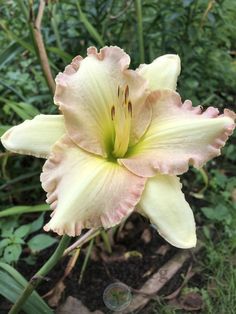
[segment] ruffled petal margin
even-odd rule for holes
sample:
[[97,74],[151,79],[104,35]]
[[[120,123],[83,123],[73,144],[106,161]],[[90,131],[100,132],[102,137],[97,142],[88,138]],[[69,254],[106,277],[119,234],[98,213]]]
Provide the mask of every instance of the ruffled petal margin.
[[105,228],[113,226],[119,223],[133,211],[135,206],[139,201],[145,185],[146,179],[137,176],[115,163],[108,162],[104,159],[88,153],[79,148],[66,135],[59,141],[55,145],[49,158],[44,165],[41,177],[42,186],[47,193],[47,203],[50,204],[53,211],[51,221],[43,228],[47,231],[52,230],[60,235],[67,234],[71,236],[75,236],[80,234],[83,228],[90,228],[103,226]]
[[158,173],[164,174],[177,175],[181,174],[187,171],[190,165],[199,168],[203,166],[206,162],[220,154],[220,149],[224,146],[227,139],[232,133],[235,126],[234,120],[236,115],[232,111],[225,109],[223,114],[219,115],[218,109],[210,107],[205,111],[202,110],[201,106],[193,107],[191,101],[187,100],[182,104],[180,96],[175,92],[168,90],[154,92],[150,95],[149,100],[152,104],[153,115],[151,123],[146,133],[136,146],[130,148],[129,154],[124,158],[118,161],[137,175],[148,177],[154,176]]
[[1,141],[4,147],[10,151],[21,154],[32,155],[41,158],[47,158],[50,152],[51,148],[60,137],[66,133],[64,119],[62,115],[44,115],[42,114],[35,117],[31,120],[27,120],[20,124],[11,128],[1,136]]
[[84,59],[80,56],[75,57],[70,65],[66,67],[64,72],[57,75],[56,80],[56,88],[54,100],[64,114],[66,126],[70,137],[74,142],[87,151],[106,157],[108,148],[111,144],[111,139],[113,132],[113,125],[111,115],[111,109],[117,97],[117,92],[118,86],[122,81],[122,74],[124,70],[128,68],[130,62],[130,58],[123,50],[118,47],[105,47],[100,50],[99,54],[94,46],[87,49],[88,56]]
[[128,84],[130,97],[133,108],[131,133],[130,135],[131,143],[134,145],[146,130],[151,120],[151,108],[144,103],[148,94],[147,89],[147,82],[136,72],[128,69],[130,58],[123,50],[118,47],[112,46],[102,48],[99,53],[95,47],[90,47],[87,51],[88,55],[84,59],[80,56],[75,57],[71,64],[67,66],[64,72],[57,75],[56,80],[56,90],[54,100],[64,114],[66,126],[70,137],[76,144],[89,152],[106,157],[113,148],[115,134],[112,113],[112,109],[118,100],[118,86],[124,89]]
[[196,231],[194,217],[191,209],[189,205],[186,201],[184,195],[181,190],[182,185],[177,177],[165,175],[158,175],[148,180],[140,202],[138,205],[140,213],[148,217],[156,227],[161,236],[166,239],[169,243],[179,248],[187,249],[196,246]]

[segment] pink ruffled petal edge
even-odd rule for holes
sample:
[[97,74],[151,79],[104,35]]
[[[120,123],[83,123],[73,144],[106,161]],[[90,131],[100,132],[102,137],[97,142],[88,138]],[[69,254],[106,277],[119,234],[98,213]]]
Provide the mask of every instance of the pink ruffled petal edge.
[[95,47],[91,47],[87,49],[87,57],[83,59],[80,55],[73,59],[71,64],[66,67],[64,72],[57,75],[56,80],[56,88],[54,100],[56,105],[58,105],[65,118],[65,122],[68,133],[72,140],[82,148],[92,153],[106,157],[107,155],[107,146],[112,136],[113,126],[111,115],[111,110],[114,100],[117,96],[117,89],[119,84],[123,84],[124,78],[124,71],[128,68],[130,61],[130,57],[121,48],[114,46],[102,48],[99,53]]
[[203,166],[209,160],[220,155],[220,150],[225,144],[228,138],[233,132],[235,125],[234,121],[236,116],[235,113],[227,109],[224,110],[224,114],[219,115],[218,109],[209,106],[204,112],[201,106],[193,107],[191,101],[187,100],[182,104],[180,96],[174,91],[162,91],[154,92],[150,95],[149,100],[152,104],[153,112],[153,118],[148,130],[143,138],[131,151],[128,157],[119,160],[125,167],[137,175],[147,177],[155,176],[157,173],[175,175],[181,174],[187,171],[190,164],[198,168]]
[[103,159],[87,153],[79,148],[70,140],[68,136],[65,136],[55,144],[52,150],[52,154],[45,164],[41,176],[41,180],[43,188],[47,193],[47,201],[53,211],[51,221],[43,228],[47,231],[52,230],[60,235],[67,234],[71,236],[75,236],[80,234],[83,228],[95,228],[100,227],[109,228],[119,223],[131,213],[141,197],[145,185],[146,179],[137,176],[117,164],[110,163]]

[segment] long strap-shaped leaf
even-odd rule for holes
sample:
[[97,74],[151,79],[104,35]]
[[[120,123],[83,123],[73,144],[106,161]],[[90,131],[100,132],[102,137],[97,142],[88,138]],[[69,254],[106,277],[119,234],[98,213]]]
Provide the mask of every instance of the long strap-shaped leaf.
[[[28,283],[23,276],[10,265],[4,263],[0,263],[0,295],[1,295],[13,303],[15,303],[19,296],[22,292],[25,287]],[[23,306],[23,310],[28,314],[33,314],[31,313],[38,314],[53,314],[53,312],[35,290]]]
[[0,218],[16,215],[18,215],[26,213],[42,212],[50,210],[49,206],[46,204],[39,204],[41,205],[29,206],[23,206],[25,205],[20,206],[16,206],[0,211]]

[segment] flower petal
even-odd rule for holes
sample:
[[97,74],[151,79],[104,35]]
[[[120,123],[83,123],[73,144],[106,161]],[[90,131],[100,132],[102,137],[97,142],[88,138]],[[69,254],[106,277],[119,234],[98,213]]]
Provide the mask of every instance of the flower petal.
[[[99,54],[94,46],[88,49],[88,55],[84,60],[81,56],[76,57],[63,73],[59,73],[56,79],[56,90],[54,99],[56,104],[58,104],[64,115],[66,125],[69,135],[73,141],[81,147],[90,152],[106,157],[112,149],[114,138],[114,127],[112,119],[112,108],[117,100],[118,86],[122,86],[129,85],[130,95],[133,108],[133,117],[131,135],[130,135],[132,143],[138,142],[137,140],[145,131],[151,120],[151,110],[148,106],[144,108],[147,95],[145,91],[147,82],[134,71],[127,70],[130,62],[130,58],[123,50],[118,47],[105,47],[101,49]],[[134,107],[138,107],[136,111]]]
[[177,177],[165,175],[158,175],[148,180],[139,205],[142,214],[146,215],[156,227],[161,236],[165,238],[171,244],[179,248],[190,248],[196,246],[196,235],[194,217],[191,209],[185,199],[184,195],[181,190],[182,185]]
[[180,59],[178,55],[171,54],[167,54],[157,58],[150,64],[144,64],[140,66],[137,70],[138,73],[148,81],[150,90],[165,89],[169,89],[176,90],[177,81],[181,68]]
[[50,152],[52,146],[65,132],[65,128],[64,119],[62,115],[42,115],[35,116],[32,120],[27,120],[20,124],[11,128],[6,132],[5,132],[1,138],[2,143],[5,148],[13,152],[22,154],[31,155],[41,158],[47,158]]
[[188,100],[182,104],[178,94],[169,90],[164,90],[157,92],[153,92],[149,100],[153,102],[153,116],[152,121],[147,131],[140,142],[130,150],[129,155],[124,159],[120,159],[119,162],[126,166],[129,170],[138,175],[143,176],[153,176],[158,173],[167,174],[181,174],[187,171],[190,164],[198,168],[203,166],[209,160],[216,156],[220,155],[220,150],[224,145],[229,135],[231,135],[235,126],[234,122],[235,114],[227,109],[224,111],[224,115],[218,115],[218,110],[210,106],[204,113],[200,106],[196,107],[192,107],[192,103]]
[[106,228],[113,226],[121,222],[121,220],[132,212],[135,206],[140,199],[145,183],[146,179],[136,176],[117,164],[109,162],[104,159],[88,153],[81,149],[71,141],[66,134],[62,139],[57,142],[53,148],[51,156],[45,163],[41,177],[42,185],[47,194],[47,202],[51,204],[51,208],[54,210],[50,221],[45,227],[45,231],[52,230],[60,234],[67,234],[71,236],[80,235],[82,228],[90,228],[102,226]]
[[148,82],[134,71],[132,70],[126,70],[124,74],[125,76],[125,80],[130,90],[130,98],[132,105],[132,115],[130,135],[130,140],[129,145],[131,146],[137,143],[141,137],[146,131],[151,121],[152,115],[152,109],[149,101],[146,101],[150,92],[148,89]]

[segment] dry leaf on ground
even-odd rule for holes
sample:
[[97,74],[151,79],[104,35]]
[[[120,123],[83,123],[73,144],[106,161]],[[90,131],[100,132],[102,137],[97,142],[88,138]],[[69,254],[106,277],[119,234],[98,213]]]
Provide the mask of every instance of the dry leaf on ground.
[[86,307],[82,304],[82,302],[77,299],[73,297],[69,296],[66,300],[65,303],[56,310],[56,314],[103,314],[103,312],[97,310],[92,312]]

